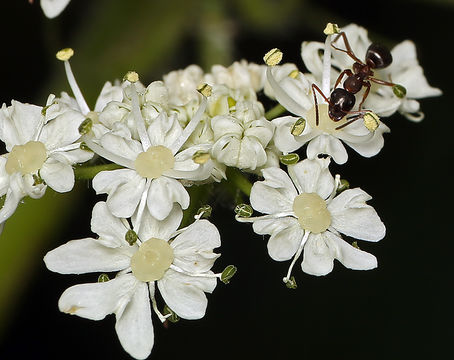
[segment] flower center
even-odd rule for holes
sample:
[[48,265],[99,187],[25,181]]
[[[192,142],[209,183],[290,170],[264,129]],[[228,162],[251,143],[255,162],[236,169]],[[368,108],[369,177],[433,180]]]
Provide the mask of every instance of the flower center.
[[41,168],[47,158],[47,154],[45,146],[42,142],[36,141],[30,141],[23,145],[14,145],[8,157],[5,167],[6,172],[10,175],[14,173],[19,172],[24,175],[25,174],[30,174],[35,172]]
[[138,174],[143,177],[152,179],[160,177],[164,172],[173,168],[175,161],[175,159],[170,149],[166,147],[160,145],[158,146],[153,146],[149,147],[147,151],[139,154],[134,162],[135,168]]
[[314,193],[302,193],[296,197],[293,203],[293,210],[297,218],[299,223],[302,228],[316,234],[326,231],[331,223],[331,215],[327,208],[326,203],[320,196]]
[[318,126],[316,124],[316,112],[315,105],[308,111],[307,116],[307,120],[312,129],[318,129],[328,134],[333,134],[342,129],[337,130],[335,129],[347,122],[347,117],[345,117],[339,121],[336,122],[331,119],[328,114],[328,104],[318,104],[319,115],[319,119]]
[[138,280],[146,282],[153,281],[161,279],[166,271],[172,263],[174,258],[173,250],[166,240],[156,238],[152,238],[141,244],[137,252],[132,255],[131,262],[131,268],[134,275]]

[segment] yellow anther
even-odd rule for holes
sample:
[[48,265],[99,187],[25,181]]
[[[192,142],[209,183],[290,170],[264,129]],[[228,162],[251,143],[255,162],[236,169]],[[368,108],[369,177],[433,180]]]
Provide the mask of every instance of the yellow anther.
[[198,164],[204,164],[211,159],[210,153],[202,151],[197,151],[192,157],[193,161]]
[[129,71],[124,75],[123,80],[124,81],[128,81],[132,83],[139,81],[139,76],[137,72],[133,71]]
[[212,94],[212,87],[209,85],[205,83],[202,84],[201,84],[197,87],[197,91],[202,94],[202,95],[206,97],[210,97]]
[[57,52],[56,57],[58,60],[63,61],[68,61],[74,54],[74,52],[72,48],[64,48]]
[[372,112],[368,112],[364,115],[363,119],[365,127],[371,132],[373,132],[379,127],[380,123],[380,119],[378,115]]
[[331,35],[336,34],[340,32],[338,25],[333,23],[328,23],[323,31],[325,35]]
[[281,62],[283,55],[283,54],[279,49],[275,48],[267,52],[263,58],[264,62],[269,66],[273,66],[277,65]]
[[292,70],[294,71],[290,72],[289,77],[295,79],[297,78],[299,74],[299,70]]

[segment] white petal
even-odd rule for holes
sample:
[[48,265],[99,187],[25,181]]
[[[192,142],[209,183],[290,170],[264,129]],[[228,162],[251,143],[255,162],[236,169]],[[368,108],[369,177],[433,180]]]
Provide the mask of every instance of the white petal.
[[8,219],[15,211],[19,203],[26,194],[23,190],[21,184],[21,178],[19,172],[9,177],[9,185],[6,189],[6,194],[3,206],[0,211],[0,223],[2,223]]
[[94,272],[108,272],[124,270],[130,266],[130,259],[134,250],[126,248],[110,248],[105,246],[97,240],[90,238],[73,240],[47,253],[44,258],[44,261],[49,270],[63,274],[78,274]]
[[147,204],[149,210],[152,216],[159,220],[165,219],[171,212],[175,202],[181,205],[182,209],[186,209],[189,205],[189,195],[183,185],[177,180],[162,176],[156,179],[153,179],[148,193]]
[[313,275],[319,276],[326,275],[332,271],[334,265],[333,264],[334,257],[325,242],[324,237],[324,233],[320,234],[310,234],[310,235],[304,247],[303,259],[302,264],[302,270],[307,273]]
[[290,178],[284,171],[279,168],[267,168],[262,171],[265,180],[263,181],[256,182],[252,185],[250,200],[252,207],[257,211],[268,214],[292,211],[293,202],[297,194],[296,190]]
[[285,219],[274,220],[281,225],[277,228],[273,229],[272,233],[267,245],[268,252],[271,258],[277,261],[282,261],[289,260],[296,252],[300,244],[304,234],[304,232],[295,218],[287,218]]
[[359,239],[373,241],[377,241],[381,239],[385,236],[386,229],[375,210],[370,206],[365,203],[372,197],[359,188],[346,190],[337,196],[329,203],[328,208],[331,214],[332,218],[331,226],[338,231],[346,235]]
[[80,134],[78,129],[80,125],[85,119],[85,118],[81,112],[69,110],[61,114],[54,119],[49,121],[43,128],[38,140],[45,144],[47,150],[50,151],[72,144],[80,138]]
[[384,123],[380,123],[379,127],[373,132],[373,137],[363,142],[352,142],[344,140],[345,143],[352,148],[361,155],[365,157],[370,157],[374,156],[380,152],[384,145],[384,141],[383,134],[391,131]]
[[103,110],[108,103],[112,101],[116,101],[120,102],[123,98],[123,90],[120,86],[112,85],[108,80],[104,85],[96,101],[94,111],[99,113]]
[[75,182],[74,172],[71,165],[66,164],[59,162],[52,158],[48,158],[40,170],[39,173],[42,178],[48,186],[57,192],[64,193],[72,190]]
[[339,237],[333,234],[328,231],[324,234],[326,242],[330,250],[334,257],[338,260],[346,267],[355,270],[369,270],[377,267],[377,260],[375,256],[352,246],[343,240]]
[[49,18],[53,18],[57,16],[63,11],[70,1],[71,0],[41,0],[41,7],[45,15]]
[[124,349],[133,357],[137,359],[146,359],[150,354],[154,344],[154,334],[153,325],[151,317],[151,311],[148,287],[146,283],[138,283],[135,291],[131,299],[120,315],[117,314],[117,319],[115,327],[120,342]]
[[75,285],[65,290],[59,299],[58,304],[60,311],[73,315],[77,315],[81,317],[93,320],[101,320],[109,314],[118,312],[121,313],[130,300],[133,295],[137,285],[139,282],[130,274],[126,274],[109,281],[105,282],[92,283]]
[[138,205],[145,187],[146,180],[137,174],[134,170],[126,169],[118,169],[120,170],[107,171],[103,171],[97,174],[94,178],[92,184],[97,194],[104,193],[108,193],[107,204],[111,212],[117,217],[128,218],[132,216]]
[[125,226],[121,219],[113,215],[108,208],[106,203],[101,201],[95,204],[93,208],[91,222],[91,231],[99,235],[99,239],[97,241],[108,247],[115,248],[126,244],[125,241],[125,235],[129,228]]
[[191,273],[200,273],[210,270],[214,262],[220,255],[213,253],[213,249],[221,246],[220,235],[218,229],[213,224],[206,220],[200,220],[195,222],[188,227],[172,241],[171,246],[173,248],[175,257],[174,264],[184,270]]
[[193,277],[176,272],[171,269],[168,269],[163,278],[157,281],[158,287],[163,298],[166,303],[176,314],[185,319],[201,319],[205,314],[207,303],[207,299],[204,292],[212,292],[216,286],[216,278],[198,277]]
[[300,136],[295,136],[291,134],[291,130],[296,121],[299,119],[298,117],[286,116],[277,118],[272,121],[275,126],[274,141],[275,144],[278,149],[283,152],[292,152],[298,149],[311,140],[320,133],[320,132],[312,130],[308,125]]
[[326,199],[332,192],[334,188],[334,179],[330,172],[328,167],[330,162],[329,158],[325,159],[313,159],[315,160],[306,159],[294,165],[288,167],[289,174],[298,190],[299,193],[317,193],[322,199]]
[[[158,220],[151,215],[146,208],[142,216],[140,225],[139,234],[138,234],[140,239],[147,240],[154,237],[155,238],[166,240],[166,241],[170,239],[180,225],[183,217],[183,213],[181,208],[178,204],[174,204],[173,208],[167,217],[163,220]],[[137,212],[132,219],[132,223],[135,227]]]
[[310,141],[307,147],[307,157],[310,159],[315,159],[320,154],[325,154],[330,155],[337,164],[344,164],[348,159],[348,155],[341,141],[337,138],[331,135],[323,134],[316,137]]

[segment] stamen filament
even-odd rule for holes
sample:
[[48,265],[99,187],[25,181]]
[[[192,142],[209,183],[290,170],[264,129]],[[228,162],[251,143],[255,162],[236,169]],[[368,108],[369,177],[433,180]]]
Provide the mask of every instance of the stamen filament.
[[112,162],[127,168],[131,169],[135,169],[134,166],[134,162],[126,158],[119,156],[108,151],[101,146],[95,143],[88,137],[83,137],[83,141],[87,144],[88,147],[98,155]]
[[138,208],[137,213],[137,215],[133,230],[138,234],[140,230],[141,223],[143,214],[145,208],[148,195],[148,192],[151,185],[152,179],[147,179],[146,181],[145,188],[142,194]]
[[145,122],[142,116],[140,109],[139,98],[134,84],[131,84],[128,88],[130,93],[128,94],[131,98],[132,106],[131,111],[133,115],[136,125],[137,129],[142,145],[144,152],[151,146],[151,142],[145,127]]
[[330,93],[330,86],[331,64],[331,35],[327,35],[325,42],[323,58],[323,66],[322,81],[321,85],[322,91],[325,95]]
[[69,61],[64,61],[65,70],[67,77],[68,82],[70,86],[74,96],[81,111],[84,115],[89,114],[90,110],[79,88],[72,71]]
[[302,252],[304,246],[311,232],[306,230],[300,244],[298,249],[291,263],[286,276],[283,278],[283,282],[286,283],[290,280],[293,267],[300,256]]
[[222,274],[220,273],[191,273],[184,270],[178,267],[171,263],[170,268],[173,270],[180,273],[193,277],[213,278],[220,278]]
[[183,131],[179,137],[169,148],[172,152],[173,155],[175,155],[181,147],[187,140],[193,132],[201,120],[207,106],[207,98],[204,96],[202,96],[202,101],[196,113],[190,121],[186,126]]
[[152,307],[154,311],[155,312],[159,319],[162,323],[166,321],[168,317],[170,317],[172,314],[163,315],[159,310],[157,306],[157,304],[156,300],[154,296],[151,296]]
[[278,218],[291,217],[295,217],[295,216],[294,212],[280,212],[282,213],[277,213],[273,214],[260,216],[256,217],[248,217],[248,218],[235,215],[235,219],[239,222],[245,222],[243,223],[253,222],[257,220],[278,219]]

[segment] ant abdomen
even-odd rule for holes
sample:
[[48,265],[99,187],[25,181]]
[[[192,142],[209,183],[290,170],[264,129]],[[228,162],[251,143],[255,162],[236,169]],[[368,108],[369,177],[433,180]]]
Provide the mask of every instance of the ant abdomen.
[[388,66],[392,63],[392,56],[390,51],[385,47],[379,44],[373,43],[368,47],[366,54],[366,62],[371,68],[375,69],[379,69],[384,68]]

